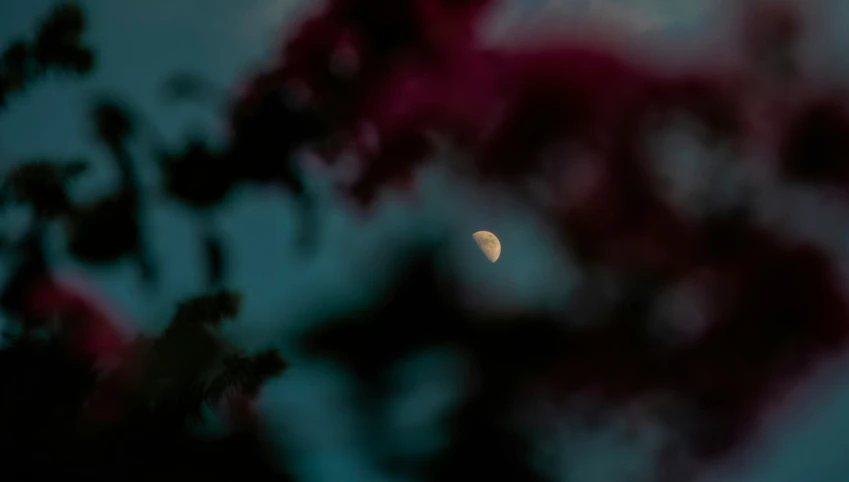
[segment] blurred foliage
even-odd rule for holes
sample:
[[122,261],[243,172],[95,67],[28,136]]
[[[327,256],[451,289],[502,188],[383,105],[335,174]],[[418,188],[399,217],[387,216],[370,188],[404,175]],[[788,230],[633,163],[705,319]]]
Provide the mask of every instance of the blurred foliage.
[[71,203],[68,193],[68,184],[85,171],[87,167],[86,161],[77,161],[57,163],[46,160],[32,160],[19,165],[5,176],[4,197],[9,201],[31,205],[37,216],[51,218],[69,213],[71,209]]
[[[241,394],[254,394],[265,381],[281,373],[286,364],[275,350],[246,354],[231,346],[218,333],[201,328],[215,326],[215,321],[206,324],[190,326],[188,330],[172,330],[152,339],[140,337],[133,343],[122,365],[105,372],[86,361],[71,357],[68,344],[74,338],[63,330],[29,331],[7,336],[6,347],[0,351],[0,376],[3,386],[0,446],[6,456],[5,472],[17,480],[43,480],[48,477],[72,473],[94,480],[106,480],[119,476],[128,480],[149,480],[172,476],[175,471],[216,480],[225,480],[236,475],[256,477],[260,480],[288,480],[266,456],[251,426],[235,426],[231,435],[209,441],[193,435],[192,425],[203,418],[203,406],[217,405]],[[206,313],[214,313],[218,296],[213,294],[205,300],[199,297],[192,305],[199,312],[190,314],[191,307],[182,307],[180,315],[203,322]]]
[[[287,363],[274,348],[248,353],[229,342],[220,329],[239,314],[243,295],[227,288],[228,248],[215,228],[216,211],[241,184],[273,184],[297,199],[301,217],[300,247],[316,247],[316,208],[299,166],[299,154],[307,149],[329,165],[353,152],[362,174],[345,192],[364,209],[388,186],[409,187],[417,169],[433,159],[437,141],[458,152],[465,171],[524,200],[551,225],[585,277],[569,313],[479,314],[464,308],[459,281],[436,262],[443,246],[424,246],[403,257],[386,292],[369,307],[327,317],[298,335],[297,344],[308,356],[332,362],[354,379],[355,408],[363,417],[369,454],[384,472],[436,482],[497,478],[514,481],[548,480],[533,461],[536,451],[524,417],[540,403],[561,407],[587,396],[594,408],[583,423],[661,395],[672,400],[656,414],[675,435],[668,450],[685,453],[701,464],[719,459],[749,440],[765,404],[815,361],[846,348],[849,316],[833,257],[821,247],[760,224],[750,199],[693,213],[664,197],[654,177],[649,139],[661,124],[683,117],[697,125],[710,146],[727,145],[741,160],[760,126],[753,126],[750,97],[768,90],[756,81],[764,75],[784,89],[794,78],[798,26],[779,13],[759,13],[741,36],[749,63],[734,75],[708,67],[663,73],[587,39],[569,39],[510,53],[477,45],[476,25],[492,0],[421,0],[417,2],[332,0],[293,32],[275,65],[254,77],[226,113],[232,133],[223,145],[196,136],[170,147],[148,137],[142,116],[117,97],[98,97],[88,112],[93,139],[104,149],[120,178],[115,190],[83,203],[73,197],[72,183],[87,172],[85,160],[38,158],[3,168],[2,209],[19,203],[31,207],[28,233],[1,243],[12,264],[0,302],[11,323],[0,358],[0,447],[14,480],[37,480],[73,474],[96,480],[228,479],[293,480],[285,464],[270,459],[260,415],[250,405],[266,382],[286,371]],[[133,258],[143,279],[156,286],[158,260],[149,251],[144,207],[159,191],[196,212],[200,227],[198,247],[206,262],[209,292],[182,301],[161,335],[128,337],[92,291],[64,283],[46,249],[48,228],[56,221],[65,229],[68,254],[95,266]],[[390,440],[389,410],[397,395],[396,369],[414,355],[440,348],[455,351],[469,370],[465,396],[444,420],[446,444],[428,455],[409,456]],[[774,119],[776,170],[781,183],[845,189],[848,115],[842,95],[827,92],[801,98]],[[92,50],[84,43],[85,19],[80,8],[63,3],[45,19],[32,38],[11,43],[0,64],[0,107],[50,73],[87,74],[95,64]],[[170,100],[216,100],[215,89],[198,77],[180,73],[164,85]],[[553,168],[546,149],[564,143],[593,159],[596,179],[582,178],[572,161]],[[671,455],[657,462],[673,482],[693,480],[689,459]],[[152,150],[161,185],[144,186],[138,177],[140,145]],[[226,420],[230,432],[217,438],[201,438],[193,429],[212,413]],[[670,332],[683,325],[697,333],[690,341],[657,334],[661,317]],[[526,195],[529,180],[540,180],[551,192],[551,203]],[[669,298],[690,306],[692,313],[657,313]],[[692,283],[709,301],[703,306],[684,295]],[[563,186],[561,179],[586,180],[586,187]]]
[[[45,250],[47,226],[56,219],[66,227],[69,253],[88,263],[104,264],[132,255],[139,261],[142,275],[153,281],[153,261],[145,249],[142,229],[141,188],[131,147],[137,132],[135,115],[115,98],[101,98],[90,111],[94,135],[112,159],[121,179],[117,191],[82,204],[71,195],[73,182],[85,174],[88,164],[85,160],[40,158],[4,166],[2,208],[21,203],[32,208],[29,231],[22,239],[4,239],[3,250],[11,256],[12,268],[2,293],[2,309],[9,318],[0,355],[0,450],[3,454],[5,476],[11,480],[32,481],[75,475],[91,480],[158,480],[182,477],[223,480],[245,477],[251,480],[283,481],[291,479],[270,455],[246,400],[254,398],[266,381],[281,374],[287,365],[275,349],[248,354],[230,344],[217,330],[224,319],[238,316],[241,294],[226,290],[182,302],[167,330],[161,336],[126,340],[118,321],[101,306],[94,293],[59,281]],[[96,57],[84,40],[86,23],[82,9],[74,4],[60,4],[44,19],[31,40],[14,41],[5,51],[0,66],[0,108],[50,73],[84,75],[92,71]],[[229,433],[213,439],[199,437],[194,427],[229,405]],[[222,282],[224,253],[208,236],[212,277]]]
[[90,47],[83,42],[86,26],[84,13],[78,5],[71,3],[57,5],[42,22],[32,40],[18,40],[11,43],[3,53],[0,68],[0,108],[6,107],[10,96],[27,90],[33,83],[49,74],[65,74],[82,75],[91,72],[94,66],[94,54]]
[[222,156],[214,151],[201,140],[192,140],[187,143],[183,151],[175,154],[166,154],[163,160],[163,166],[165,173],[165,187],[175,198],[198,208],[204,208],[213,206],[221,202],[235,185],[236,179]]

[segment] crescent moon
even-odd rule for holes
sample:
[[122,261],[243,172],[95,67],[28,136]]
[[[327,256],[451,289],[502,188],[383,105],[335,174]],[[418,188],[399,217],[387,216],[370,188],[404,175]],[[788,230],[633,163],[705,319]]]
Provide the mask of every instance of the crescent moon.
[[497,261],[501,253],[501,244],[498,238],[493,233],[486,231],[478,231],[473,234],[473,238],[478,246],[486,257],[493,263]]

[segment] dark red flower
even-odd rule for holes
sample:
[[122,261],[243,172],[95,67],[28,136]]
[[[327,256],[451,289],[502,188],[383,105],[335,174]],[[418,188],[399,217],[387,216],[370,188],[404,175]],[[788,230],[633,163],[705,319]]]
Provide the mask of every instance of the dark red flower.
[[101,362],[111,366],[123,360],[127,353],[128,343],[126,331],[128,327],[127,323],[113,311],[106,308],[104,300],[94,294],[92,288],[86,288],[78,281],[71,282],[50,278],[38,284],[27,296],[28,301],[26,311],[29,317],[40,320],[49,328],[57,330],[62,334],[71,352],[94,363]]

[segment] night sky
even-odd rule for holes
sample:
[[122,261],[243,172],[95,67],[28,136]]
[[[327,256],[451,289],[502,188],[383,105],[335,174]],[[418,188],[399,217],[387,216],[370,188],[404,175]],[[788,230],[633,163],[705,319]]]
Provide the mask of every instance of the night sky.
[[[370,285],[357,275],[386,253],[377,252],[375,240],[390,237],[405,240],[445,231],[457,234],[456,259],[471,284],[483,282],[469,258],[477,255],[470,233],[482,228],[497,233],[504,246],[497,273],[484,290],[499,295],[505,304],[547,303],[569,291],[569,265],[549,244],[548,235],[516,207],[486,196],[469,199],[461,185],[447,186],[436,173],[423,182],[420,205],[386,204],[368,221],[354,220],[329,194],[324,197],[322,245],[317,259],[302,259],[293,249],[293,203],[282,195],[268,190],[241,190],[215,220],[231,251],[229,284],[245,293],[245,306],[239,321],[228,329],[239,343],[251,346],[273,342],[287,350],[286,334],[314,318],[316,309],[331,303],[340,307],[367,299]],[[274,42],[304,9],[302,0],[83,0],[90,19],[89,39],[98,54],[95,74],[81,82],[44,82],[13,103],[0,119],[0,157],[4,162],[43,154],[86,155],[101,169],[79,189],[82,195],[109,186],[113,176],[104,157],[91,140],[85,115],[88,102],[99,94],[114,94],[124,99],[157,130],[146,134],[175,144],[188,132],[220,137],[225,131],[215,107],[171,105],[163,100],[162,83],[172,74],[184,71],[201,75],[226,92],[233,92],[247,73],[275,53]],[[706,480],[752,482],[849,482],[849,382],[845,382],[849,360],[836,360],[779,404],[752,451],[708,474]],[[334,409],[347,395],[346,381],[325,366],[286,352],[293,363],[290,371],[267,387],[260,400],[273,429],[298,430],[309,425],[309,436],[305,432],[301,472],[311,480],[332,482],[383,481],[360,456],[355,415]],[[140,331],[161,331],[177,300],[203,289],[203,269],[198,248],[200,224],[192,212],[149,198],[148,232],[162,270],[162,286],[153,292],[144,290],[135,266],[128,262],[86,273]],[[606,472],[610,467],[639,466],[642,454],[617,441],[614,429],[564,435],[563,444],[580,463],[569,466],[576,482],[610,482],[641,480]],[[428,413],[451,401],[451,361],[435,354],[433,359],[415,361],[428,368],[411,368],[412,379],[421,374],[419,406],[405,411]],[[54,2],[47,0],[0,0],[0,45],[29,31]],[[655,35],[695,24],[693,11],[662,6],[680,3],[646,0],[642,18],[653,18]],[[415,420],[404,426],[423,439],[438,436]],[[838,51],[849,52],[849,29],[834,37]],[[526,10],[557,2],[526,0]],[[80,272],[80,267],[63,258],[66,273]],[[709,10],[696,10],[709,19]],[[320,181],[314,188],[323,193]]]

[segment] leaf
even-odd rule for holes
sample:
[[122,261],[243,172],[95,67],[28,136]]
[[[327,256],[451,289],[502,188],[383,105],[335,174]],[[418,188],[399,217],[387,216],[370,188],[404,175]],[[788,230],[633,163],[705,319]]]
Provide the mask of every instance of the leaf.
[[222,290],[216,293],[194,297],[180,304],[172,321],[172,326],[177,327],[184,325],[204,325],[217,327],[226,319],[236,317],[241,307],[242,297],[240,293],[234,291]]
[[96,263],[110,262],[136,252],[139,246],[140,228],[136,214],[135,200],[119,192],[119,194],[107,197],[73,212],[68,225],[69,237],[69,248],[74,255],[83,260]]
[[7,280],[0,296],[0,307],[6,312],[17,316],[25,315],[26,301],[32,290],[48,276],[48,266],[44,250],[44,242],[43,235],[37,230],[25,240],[22,246],[18,263],[11,275]]
[[111,149],[118,149],[124,146],[134,131],[134,122],[133,117],[129,110],[126,106],[122,106],[117,100],[111,99],[102,99],[96,102],[91,114],[97,138]]
[[245,395],[253,396],[265,382],[271,378],[280,374],[287,368],[288,364],[280,355],[278,351],[272,348],[251,356],[247,356],[241,353],[236,353],[224,359],[224,369],[209,382],[207,396],[210,401],[219,401],[230,391],[235,391]]
[[18,40],[9,45],[5,51],[2,58],[2,67],[0,67],[4,81],[3,89],[9,91],[14,91],[22,89],[27,81],[33,76],[32,53],[28,44],[22,40]]
[[173,154],[166,154],[163,158],[163,165],[166,190],[174,197],[184,203],[196,208],[205,208],[221,202],[232,189],[236,181],[234,173],[223,157],[211,150],[203,141],[193,140],[188,142],[183,151]]
[[24,90],[33,81],[42,77],[49,72],[60,73],[86,74],[94,68],[95,56],[91,48],[81,42],[86,27],[84,14],[79,6],[68,3],[57,6],[40,25],[33,41],[17,40],[11,43],[4,52],[0,61],[0,108],[5,107],[11,94]]
[[19,165],[8,174],[4,184],[4,194],[14,202],[31,204],[37,215],[45,217],[53,217],[68,213],[71,208],[71,202],[67,190],[69,181],[83,172],[87,165],[82,161],[76,161],[69,164],[46,160],[36,160]]
[[114,98],[102,98],[95,102],[90,114],[92,118],[95,136],[108,150],[120,174],[121,193],[118,195],[134,202],[135,216],[139,216],[137,200],[142,196],[142,187],[128,144],[135,131],[136,120],[134,115],[127,105]]
[[85,32],[86,26],[85,16],[81,7],[71,2],[57,6],[39,28],[33,46],[33,54],[36,61],[44,70],[50,69],[81,74],[89,72],[94,66],[94,56],[92,51],[82,43],[82,37]]

